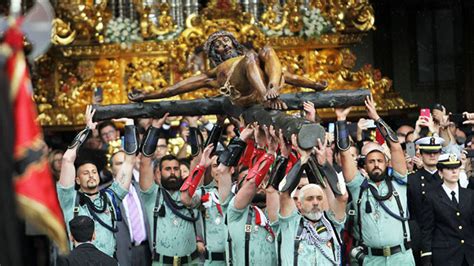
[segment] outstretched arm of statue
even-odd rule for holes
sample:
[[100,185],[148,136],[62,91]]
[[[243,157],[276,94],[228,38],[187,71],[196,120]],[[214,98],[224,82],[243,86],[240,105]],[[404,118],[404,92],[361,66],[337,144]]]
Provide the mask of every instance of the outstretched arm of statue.
[[213,71],[209,72],[210,73],[205,73],[182,80],[171,86],[157,92],[145,93],[141,91],[136,90],[128,94],[128,97],[130,101],[138,102],[150,99],[157,99],[170,97],[184,93],[194,91],[201,88],[210,86],[210,83],[215,79],[212,76]]
[[271,46],[266,45],[266,46],[262,48],[259,52],[259,58],[264,64],[264,69],[265,73],[268,78],[268,83],[266,87],[267,91],[265,97],[266,100],[274,99],[279,96],[279,91],[282,85],[282,69],[280,61],[274,50]]
[[305,77],[290,73],[288,71],[284,71],[283,73],[284,79],[286,84],[298,87],[310,88],[316,91],[321,91],[325,89],[328,85],[326,81],[322,81],[320,82],[314,81]]

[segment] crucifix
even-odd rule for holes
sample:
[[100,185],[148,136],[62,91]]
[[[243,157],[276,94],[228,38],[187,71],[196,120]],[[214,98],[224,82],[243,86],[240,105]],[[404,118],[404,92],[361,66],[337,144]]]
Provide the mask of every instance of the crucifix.
[[[119,117],[160,117],[168,112],[172,115],[194,115],[225,114],[236,117],[241,115],[246,123],[257,122],[262,125],[273,125],[278,129],[282,129],[285,138],[290,139],[292,134],[296,134],[301,148],[306,149],[314,147],[319,137],[323,141],[325,132],[322,126],[304,119],[288,115],[280,110],[300,110],[305,100],[315,103],[315,107],[336,107],[356,105],[363,105],[365,97],[371,93],[367,90],[344,90],[328,92],[320,92],[327,87],[327,82],[317,82],[307,78],[293,74],[283,70],[280,61],[275,52],[270,46],[263,47],[258,53],[241,45],[230,32],[219,31],[212,34],[205,43],[204,48],[213,68],[205,73],[182,80],[171,86],[157,92],[145,93],[136,90],[129,94],[129,100],[138,103],[133,104],[100,106],[96,106],[95,120],[102,120]],[[200,89],[201,88],[213,88],[219,90],[220,97],[182,101],[164,101],[152,103],[143,103],[144,100],[165,98]],[[311,88],[317,92],[311,92],[279,95],[280,88],[286,84],[298,87]]]

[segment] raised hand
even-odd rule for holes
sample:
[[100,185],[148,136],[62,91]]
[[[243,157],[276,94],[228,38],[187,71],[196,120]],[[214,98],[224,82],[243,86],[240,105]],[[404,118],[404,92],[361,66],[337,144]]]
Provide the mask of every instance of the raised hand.
[[87,105],[85,114],[85,118],[86,126],[90,129],[92,130],[96,128],[97,124],[97,122],[93,122],[93,117],[96,111],[96,110],[92,108],[92,105]]
[[263,127],[265,134],[268,150],[268,152],[273,153],[275,153],[278,148],[278,138],[276,135],[275,129],[274,129],[273,125],[270,125],[270,127],[267,127],[265,124]]
[[262,128],[261,129],[257,122],[255,122],[252,124],[254,135],[255,143],[256,143],[258,148],[262,148],[266,146],[266,138],[265,133]]
[[212,143],[205,148],[202,154],[200,161],[200,165],[205,167],[206,168],[210,166],[212,162],[212,158],[211,154],[214,146]]
[[198,125],[197,124],[197,122],[199,118],[198,116],[185,116],[184,119],[188,122],[189,126],[190,127],[194,127],[195,129]]
[[242,131],[240,134],[240,139],[244,141],[246,141],[253,136],[254,132],[254,127],[253,129],[252,124],[248,124]]
[[352,108],[353,107],[349,107],[345,108],[335,108],[335,110],[336,116],[338,121],[342,121],[346,120],[346,119]]
[[166,113],[162,118],[158,119],[153,119],[152,122],[152,126],[156,128],[161,128],[165,122],[169,115],[169,113]]
[[315,122],[316,118],[316,110],[314,106],[314,103],[309,101],[307,101],[303,103],[303,108],[306,114],[305,113],[305,118],[310,121]]
[[280,129],[278,134],[281,157],[282,156],[288,159],[291,152],[291,143],[289,143],[285,142],[282,130]]
[[311,149],[305,150],[300,148],[297,142],[297,137],[294,133],[291,137],[292,143],[293,146],[296,147],[297,150],[301,157],[300,158],[302,164],[308,163],[307,162],[310,157],[311,153]]
[[474,113],[471,113],[465,112],[463,113],[464,117],[466,117],[467,120],[462,123],[464,124],[469,124],[474,125]]
[[372,95],[369,96],[368,95],[365,101],[366,109],[367,109],[367,113],[369,118],[375,120],[373,121],[377,121],[380,117],[377,112],[376,109],[375,105],[375,101],[373,99]]
[[140,102],[144,100],[145,99],[144,95],[145,96],[144,92],[143,92],[140,90],[134,88],[128,95],[128,99],[131,101],[136,102]]
[[134,120],[130,118],[118,118],[116,119],[112,119],[113,122],[121,122],[126,124],[127,125],[134,125]]
[[314,147],[315,155],[316,153],[316,158],[319,164],[322,165],[326,163],[327,161],[326,151],[327,143],[327,138],[325,138],[324,143],[318,138],[316,147]]

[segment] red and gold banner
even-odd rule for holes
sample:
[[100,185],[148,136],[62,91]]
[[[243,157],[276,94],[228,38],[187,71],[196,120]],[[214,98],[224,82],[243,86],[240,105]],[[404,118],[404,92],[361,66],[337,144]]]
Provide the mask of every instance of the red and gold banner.
[[23,35],[18,24],[14,24],[4,33],[4,43],[11,49],[4,69],[10,81],[10,98],[12,105],[15,137],[14,146],[14,184],[19,210],[26,220],[45,233],[64,251],[68,249],[66,232],[62,212],[58,200],[54,182],[47,161],[47,149],[43,139],[42,131],[36,120],[37,116],[36,108],[32,96],[32,88],[27,65],[23,52]]

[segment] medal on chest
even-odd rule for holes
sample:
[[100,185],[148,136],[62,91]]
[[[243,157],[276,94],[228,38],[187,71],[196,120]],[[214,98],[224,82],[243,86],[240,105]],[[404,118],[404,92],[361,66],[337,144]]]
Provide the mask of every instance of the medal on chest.
[[215,223],[216,225],[220,225],[222,221],[221,222],[221,218],[219,215],[217,218],[216,216]]
[[274,239],[272,235],[270,234],[268,234],[266,238],[266,241],[270,243],[273,243]]
[[174,226],[178,226],[179,224],[179,222],[177,218],[175,217],[173,220],[173,224]]

